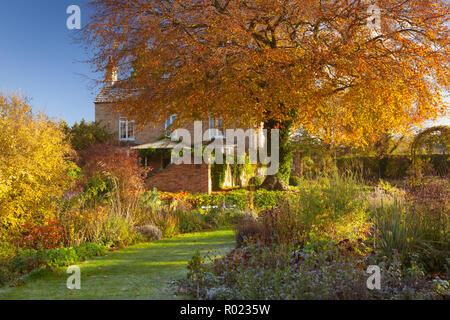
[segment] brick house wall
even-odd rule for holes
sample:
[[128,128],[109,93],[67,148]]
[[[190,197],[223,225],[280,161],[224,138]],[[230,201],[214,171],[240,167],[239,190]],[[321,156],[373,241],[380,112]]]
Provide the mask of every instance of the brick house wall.
[[[121,116],[118,112],[112,109],[110,104],[106,103],[95,103],[95,121],[100,123],[108,132],[119,139],[119,120]],[[136,124],[136,131],[135,133],[136,143],[141,144],[150,143],[158,141],[165,132],[165,123],[154,126],[155,125],[150,125],[143,127],[139,126],[139,124]]]
[[[110,103],[101,103],[95,102],[95,121],[100,123],[108,132],[119,139],[119,120],[122,115],[112,108]],[[144,144],[157,142],[166,132],[165,127],[165,123],[146,125],[148,126],[140,126],[138,121],[135,126],[136,132],[135,131],[136,144]],[[192,121],[181,125],[181,127],[189,131],[193,142],[194,137],[194,122]],[[209,119],[202,121],[203,131],[203,135],[210,127]],[[246,139],[246,146],[248,149],[248,142]]]
[[149,189],[156,188],[161,191],[172,192],[176,193],[182,191],[192,193],[212,193],[211,172],[210,165],[204,163],[200,165],[191,164],[171,165],[169,167],[155,175],[147,179],[146,184]]

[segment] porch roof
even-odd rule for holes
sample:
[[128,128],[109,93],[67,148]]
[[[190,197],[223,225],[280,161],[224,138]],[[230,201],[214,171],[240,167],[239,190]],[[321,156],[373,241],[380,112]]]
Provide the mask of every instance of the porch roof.
[[[151,143],[139,145],[131,148],[135,150],[158,149],[173,149],[177,146],[178,146],[179,142],[175,142],[168,139],[164,139],[159,141]],[[229,145],[226,144],[222,146],[225,149],[231,148],[235,148],[238,146],[233,144]],[[183,149],[187,149],[191,150],[193,148],[189,145],[184,145]]]
[[[178,147],[179,142],[174,142],[168,139],[164,139],[153,143],[144,144],[137,146],[131,148],[137,150],[154,149],[174,149],[177,145]],[[185,144],[184,148],[187,149],[191,149],[191,147]]]

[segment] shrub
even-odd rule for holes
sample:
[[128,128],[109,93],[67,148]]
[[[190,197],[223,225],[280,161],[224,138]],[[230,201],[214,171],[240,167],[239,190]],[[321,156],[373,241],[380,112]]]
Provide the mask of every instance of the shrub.
[[267,209],[275,207],[277,207],[280,202],[280,199],[285,193],[281,191],[268,191],[264,189],[260,189],[253,193],[253,203],[255,208],[262,209]]
[[112,136],[107,132],[105,128],[98,123],[94,122],[88,123],[83,119],[80,123],[75,123],[71,128],[67,127],[66,130],[67,135],[69,136],[72,147],[77,151],[85,150],[92,146],[107,142],[112,141]]
[[19,249],[17,254],[11,261],[8,265],[9,270],[12,272],[17,272],[20,274],[24,274],[36,269],[44,264],[45,258],[42,250],[28,249]]
[[438,272],[445,269],[450,250],[450,235],[449,231],[450,207],[450,191],[448,179],[441,179],[433,178],[426,181],[418,187],[411,189],[407,196],[409,217],[418,221],[419,226],[417,233],[422,261],[426,267],[431,272]]
[[365,199],[360,195],[360,188],[355,181],[350,177],[342,178],[334,175],[334,177],[313,183],[307,188],[301,188],[295,197],[289,201],[289,209],[296,218],[293,220],[301,226],[296,231],[306,239],[312,231],[324,239],[330,239],[337,242],[348,239],[351,240],[366,239],[370,227],[368,211],[366,207]]
[[[179,227],[180,233],[188,233],[200,231],[207,228],[208,226],[205,220],[205,212],[200,209],[196,209],[188,213],[178,214]],[[212,227],[210,224],[209,227]]]
[[307,186],[300,188],[294,193],[283,193],[263,192],[259,194],[258,207],[270,206],[272,209],[265,210],[260,213],[265,232],[271,235],[266,237],[265,241],[281,243],[288,243],[292,242],[303,243],[309,241],[311,237],[317,237],[322,240],[339,242],[344,240],[357,241],[366,238],[370,228],[369,216],[365,206],[364,200],[360,195],[360,189],[352,179],[343,179],[338,177],[312,182]]
[[388,156],[382,159],[375,157],[343,157],[337,159],[337,165],[341,173],[349,171],[357,172],[363,175],[365,178],[375,180],[388,178],[395,179],[401,179],[406,177],[409,175],[422,176],[422,174],[427,173],[434,172],[444,177],[448,174],[449,163],[449,159],[448,155],[441,155],[438,154],[426,156],[426,155],[417,156],[416,165],[412,162],[409,156]]
[[251,215],[246,215],[248,216],[243,217],[241,221],[237,224],[236,229],[236,240],[238,247],[242,247],[249,243],[256,241],[260,241],[264,239],[265,235],[264,225],[258,221],[256,218]]
[[85,242],[89,242],[107,246],[124,246],[134,243],[135,239],[135,235],[133,231],[134,225],[132,214],[126,214],[119,212],[108,206],[102,206],[81,208],[60,214],[60,219],[63,230],[65,246],[78,246]]
[[241,216],[241,211],[237,209],[229,209],[220,208],[216,209],[211,209],[206,211],[203,215],[204,220],[207,226],[212,228],[227,227],[232,225],[238,222]]
[[93,207],[94,206],[101,203],[105,203],[111,196],[114,191],[115,185],[114,180],[112,176],[103,176],[98,173],[91,176],[93,177],[88,178],[86,183],[84,186],[85,190],[82,196],[85,203]]
[[152,223],[156,226],[161,230],[164,237],[169,238],[174,236],[178,234],[179,232],[179,219],[176,213],[164,211],[160,211],[162,212],[157,212],[152,215]]
[[412,219],[407,214],[405,206],[397,201],[395,201],[393,205],[388,207],[384,206],[377,208],[374,216],[375,226],[379,237],[375,240],[376,249],[386,256],[390,256],[394,251],[399,252],[402,262],[406,262],[408,255],[412,253],[417,243],[417,235],[418,221]]
[[101,233],[99,238],[98,243],[108,246],[113,246],[117,247],[120,246],[125,246],[133,243],[133,239],[134,239],[132,230],[133,228],[132,222],[125,217],[115,214],[110,214],[106,220],[103,223],[101,227]]
[[72,265],[80,260],[80,258],[77,254],[77,250],[73,248],[61,248],[57,249],[53,249],[47,250],[42,253],[44,258],[44,262],[47,267],[51,269],[55,269],[61,267]]
[[268,246],[255,243],[245,248],[236,250],[223,258],[206,259],[197,254],[189,264],[190,268],[187,279],[179,283],[181,289],[199,299],[260,300],[340,300],[359,299],[363,300],[372,299],[438,299],[443,298],[442,291],[448,284],[441,281],[429,282],[416,273],[405,273],[396,262],[390,263],[381,263],[383,278],[382,290],[369,290],[366,285],[367,275],[364,271],[367,267],[367,262],[359,260],[350,260],[340,254],[336,247],[330,247],[326,250],[314,251],[307,249],[298,249],[293,246],[280,246],[274,245]]
[[17,247],[13,245],[13,244],[6,240],[8,236],[4,235],[0,237],[0,266],[2,263],[6,264],[16,255],[17,251]]
[[296,176],[291,176],[289,182],[290,186],[292,186],[297,187],[301,185],[301,178],[300,178]]
[[10,273],[8,269],[5,267],[0,265],[0,287],[8,283],[11,279]]
[[263,181],[261,177],[257,176],[253,177],[249,180],[249,185],[252,186],[258,187],[262,185]]
[[[128,204],[138,200],[137,198],[144,190],[144,178],[150,169],[141,167],[138,159],[137,152],[130,152],[127,148],[123,148],[107,144],[101,144],[89,148],[81,152],[82,157],[80,165],[87,180],[94,179],[100,182],[94,185],[100,184],[100,190],[109,189],[106,187],[114,183],[114,189],[118,198],[117,200],[125,204]],[[89,189],[88,184],[85,189]]]
[[57,123],[52,122],[42,114],[34,115],[27,101],[16,96],[6,97],[0,95],[0,204],[0,234],[12,230],[17,230],[26,223],[41,224],[45,218],[53,219],[57,204],[55,200],[60,198],[73,186],[73,178],[69,173],[74,166],[68,159],[74,152],[67,141],[64,133]]
[[155,226],[151,225],[146,225],[137,228],[137,231],[144,236],[145,240],[148,241],[160,240],[162,237],[162,231]]
[[244,210],[248,208],[249,206],[249,192],[244,190],[234,190],[224,194],[224,199],[223,201],[218,203],[219,208],[220,207],[224,204],[225,204],[226,208],[234,208],[240,210]]
[[85,243],[78,247],[60,248],[47,250],[43,249],[36,250],[34,249],[19,249],[17,254],[8,265],[8,270],[13,273],[20,274],[26,274],[34,270],[44,266],[50,269],[54,269],[71,265],[77,262],[83,261],[92,257],[105,255],[108,251],[106,247],[97,244]]
[[440,179],[433,179],[411,189],[403,201],[395,201],[391,204],[384,204],[378,208],[374,209],[374,220],[377,233],[376,248],[386,255],[391,255],[394,250],[399,253],[400,260],[407,265],[412,255],[417,254],[421,262],[429,272],[441,272],[446,269],[448,253],[450,251],[449,244],[448,222],[449,218],[449,195],[448,182]]
[[249,192],[242,190],[232,190],[234,191],[212,194],[213,195],[203,194],[197,194],[189,195],[185,197],[190,203],[194,208],[211,207],[215,207],[219,208],[223,207],[224,204],[226,208],[235,208],[241,210],[245,210],[249,205],[249,197],[248,199]]
[[33,225],[32,223],[28,223],[21,227],[21,238],[19,241],[19,246],[23,248],[34,249],[50,249],[59,247],[62,245],[63,233],[63,229],[59,221],[54,220],[46,219],[44,225]]
[[79,259],[81,260],[85,260],[94,257],[106,255],[108,253],[108,249],[104,246],[98,244],[92,243],[84,243],[79,246],[74,249],[76,249],[76,253]]

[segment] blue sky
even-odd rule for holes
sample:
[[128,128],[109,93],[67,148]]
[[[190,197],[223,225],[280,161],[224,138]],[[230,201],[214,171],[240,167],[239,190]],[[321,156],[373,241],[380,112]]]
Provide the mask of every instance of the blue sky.
[[84,52],[71,38],[71,31],[66,28],[66,21],[69,16],[66,12],[67,7],[72,4],[79,5],[82,10],[82,23],[86,23],[87,13],[85,6],[86,0],[1,0],[0,5],[0,92],[10,92],[19,93],[31,98],[34,110],[42,110],[50,116],[57,119],[63,119],[70,123],[83,119],[94,120],[94,107],[95,89],[91,80],[98,76],[90,72],[90,67],[86,63],[78,62],[88,59]]
[[[63,119],[71,124],[84,118],[89,121],[94,121],[94,106],[93,102],[98,89],[93,86],[92,79],[101,77],[100,75],[91,73],[88,64],[81,62],[88,58],[85,53],[71,38],[73,31],[67,30],[66,21],[68,17],[66,10],[69,5],[80,5],[82,12],[82,26],[87,22],[88,14],[86,7],[87,0],[0,0],[0,92],[15,92],[31,98],[34,111],[41,110],[55,119]],[[450,124],[450,118],[438,122]]]

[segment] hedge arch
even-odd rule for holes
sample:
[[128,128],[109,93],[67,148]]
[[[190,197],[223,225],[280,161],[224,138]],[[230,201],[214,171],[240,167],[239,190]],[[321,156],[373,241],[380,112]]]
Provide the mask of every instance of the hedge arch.
[[446,126],[436,126],[424,130],[417,135],[414,140],[411,146],[411,153],[412,161],[415,162],[419,151],[424,145],[424,144],[432,135],[439,134],[446,148],[445,150],[445,154],[448,154],[448,150],[450,145],[450,127]]

